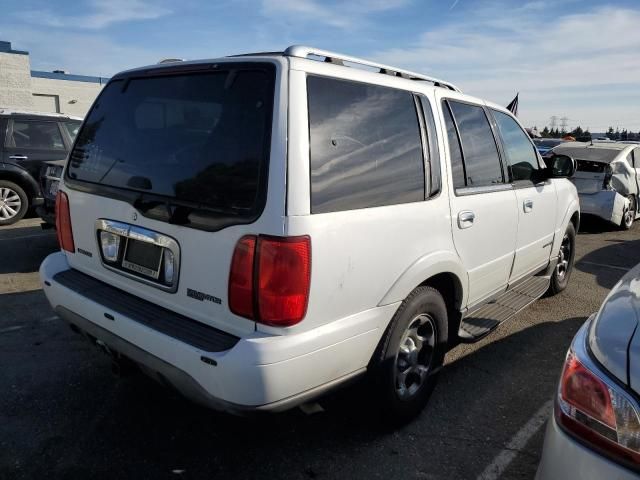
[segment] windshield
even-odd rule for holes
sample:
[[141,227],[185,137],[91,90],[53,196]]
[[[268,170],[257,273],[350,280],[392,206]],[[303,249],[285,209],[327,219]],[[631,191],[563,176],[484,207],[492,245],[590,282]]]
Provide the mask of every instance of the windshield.
[[268,152],[273,98],[274,66],[256,63],[242,69],[235,64],[227,64],[225,71],[185,73],[153,77],[116,80],[107,85],[89,114],[71,154],[68,175],[70,179],[169,197],[240,214],[250,214],[261,208],[260,201]]

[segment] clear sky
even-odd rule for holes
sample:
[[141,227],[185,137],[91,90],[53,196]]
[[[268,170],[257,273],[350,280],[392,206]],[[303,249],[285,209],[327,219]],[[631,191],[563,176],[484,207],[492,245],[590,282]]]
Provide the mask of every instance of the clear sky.
[[149,64],[166,57],[207,58],[251,51],[280,50],[291,44],[308,44],[419,71],[454,82],[465,92],[505,105],[520,91],[520,118],[529,126],[543,127],[552,115],[568,117],[569,127],[579,124],[598,133],[610,125],[640,131],[640,0],[598,1],[589,0],[493,1],[449,0],[241,0],[233,1],[175,0],[0,0],[0,40],[12,41],[14,48],[30,51],[33,70],[63,69],[79,74],[110,76],[122,69]]

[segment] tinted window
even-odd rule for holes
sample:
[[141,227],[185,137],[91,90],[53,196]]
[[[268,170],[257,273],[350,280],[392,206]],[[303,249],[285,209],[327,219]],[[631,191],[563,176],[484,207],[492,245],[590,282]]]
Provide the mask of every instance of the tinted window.
[[503,183],[503,177],[496,144],[489,122],[482,107],[453,101],[449,101],[453,115],[459,130],[461,139],[466,179],[466,186],[473,187],[493,185]]
[[414,97],[410,93],[382,87],[319,77],[308,77],[308,103],[310,130],[311,179],[312,212],[317,213],[364,208],[424,200],[424,165],[420,131]]
[[254,212],[257,207],[260,188],[266,182],[264,166],[267,160],[270,129],[274,71],[267,65],[264,70],[233,69],[233,64],[227,64],[230,70],[132,79],[127,83],[115,80],[106,86],[83,125],[70,158],[68,173],[71,178],[131,190],[147,192],[201,204],[239,215]]
[[64,145],[60,131],[56,122],[36,121],[25,121],[13,120],[13,132],[12,137],[15,148],[23,148],[53,150],[64,150]]
[[495,118],[503,143],[507,158],[511,166],[512,175],[514,181],[523,180],[532,180],[535,172],[539,170],[538,157],[529,139],[529,137],[520,127],[514,119],[505,113],[493,110],[493,114]]
[[77,121],[67,121],[69,122],[64,122],[64,125],[71,138],[72,142],[76,138],[78,131],[81,125],[81,122]]
[[427,134],[427,143],[429,155],[429,160],[430,188],[429,195],[432,196],[437,194],[441,189],[441,170],[439,152],[434,117],[430,103],[425,97],[421,97],[422,108],[425,119]]
[[446,127],[449,146],[451,167],[454,187],[455,188],[465,187],[465,178],[461,147],[455,125],[449,108],[446,102],[443,105],[443,110]]

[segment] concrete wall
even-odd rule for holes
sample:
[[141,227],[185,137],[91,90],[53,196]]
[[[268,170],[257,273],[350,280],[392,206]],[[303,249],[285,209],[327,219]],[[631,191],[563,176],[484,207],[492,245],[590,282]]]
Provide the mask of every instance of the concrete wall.
[[34,111],[56,112],[83,117],[108,79],[104,78],[55,72],[31,71],[29,52],[12,49],[10,42],[0,40],[0,108]]
[[32,77],[31,80],[31,94],[54,95],[58,97],[59,102],[60,113],[62,113],[84,117],[96,97],[104,85],[97,83],[52,79]]
[[0,108],[4,107],[20,109],[31,109],[33,104],[32,99],[30,65],[29,56],[24,54],[10,53],[6,53],[0,52]]

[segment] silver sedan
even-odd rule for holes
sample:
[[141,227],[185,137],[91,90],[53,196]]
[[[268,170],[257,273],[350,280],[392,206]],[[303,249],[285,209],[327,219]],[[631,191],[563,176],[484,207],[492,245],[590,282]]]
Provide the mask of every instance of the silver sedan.
[[640,475],[640,341],[640,264],[624,276],[607,297],[598,312],[588,319],[576,335],[567,354],[555,401],[554,414],[548,423],[542,458],[537,475],[537,480],[560,479],[638,479]]

